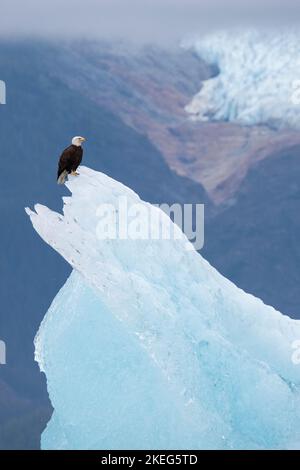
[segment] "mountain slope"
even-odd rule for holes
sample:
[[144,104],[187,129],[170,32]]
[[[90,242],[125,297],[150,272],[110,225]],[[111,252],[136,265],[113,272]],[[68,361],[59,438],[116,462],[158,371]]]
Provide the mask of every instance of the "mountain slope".
[[299,212],[300,208],[300,146],[294,146],[287,149],[272,153],[270,157],[257,163],[247,174],[234,198],[229,205],[222,207],[213,220],[208,221],[206,228],[206,242],[203,253],[210,262],[226,276],[243,288],[260,297],[267,303],[295,318],[300,318],[300,312],[299,308],[300,300],[298,287],[300,280],[300,250],[298,242],[300,234]]
[[[256,161],[269,157],[274,152],[300,143],[299,133],[288,128],[279,130],[266,125],[245,125],[224,120],[203,122],[196,120],[191,121],[185,108],[195,94],[205,83],[220,79],[220,69],[213,64],[205,63],[194,46],[192,50],[182,49],[166,50],[149,46],[137,49],[126,45],[96,42],[83,41],[61,45],[56,60],[60,65],[54,68],[52,73],[73,90],[116,114],[126,124],[147,137],[163,156],[169,167],[181,175],[201,183],[214,201],[218,204],[228,201],[238,189],[248,171]],[[229,71],[231,62],[235,64],[235,74],[241,73],[241,66],[232,60],[228,65]]]

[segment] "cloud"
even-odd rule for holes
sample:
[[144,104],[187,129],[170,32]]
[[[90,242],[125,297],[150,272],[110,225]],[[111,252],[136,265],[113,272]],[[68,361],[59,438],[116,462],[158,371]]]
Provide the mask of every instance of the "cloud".
[[286,0],[284,7],[281,0],[264,0],[263,10],[259,1],[248,0],[112,0],[1,0],[0,13],[0,30],[2,35],[37,35],[57,37],[63,36],[68,38],[77,37],[124,38],[139,42],[175,42],[188,33],[205,31],[209,28],[218,26],[222,23],[232,20],[240,23],[242,19],[252,17],[253,21],[257,21],[263,17],[272,18],[279,12],[281,21],[285,13],[291,17],[295,17],[294,9],[299,10],[296,2],[292,0]]

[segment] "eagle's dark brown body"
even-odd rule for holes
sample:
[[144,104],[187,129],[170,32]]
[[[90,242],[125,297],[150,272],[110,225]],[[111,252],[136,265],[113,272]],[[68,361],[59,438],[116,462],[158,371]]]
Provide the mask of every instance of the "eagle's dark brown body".
[[77,146],[72,144],[63,151],[60,158],[58,168],[57,177],[58,181],[63,172],[66,172],[66,174],[70,174],[71,172],[76,171],[82,160],[83,153],[83,149],[81,146]]

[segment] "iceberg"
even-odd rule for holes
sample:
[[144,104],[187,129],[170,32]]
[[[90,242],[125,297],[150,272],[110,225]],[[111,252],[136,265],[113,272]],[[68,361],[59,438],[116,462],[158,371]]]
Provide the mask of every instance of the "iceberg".
[[[43,449],[300,449],[300,366],[292,360],[294,343],[300,339],[300,322],[283,315],[258,299],[244,292],[220,274],[194,249],[186,249],[189,242],[184,236],[172,239],[102,239],[97,228],[99,221],[99,207],[106,203],[117,208],[119,199],[126,197],[129,208],[137,204],[146,209],[138,215],[142,224],[151,205],[141,200],[133,191],[102,173],[81,166],[80,176],[71,178],[67,185],[72,195],[64,199],[63,215],[38,204],[32,210],[26,209],[34,228],[73,268],[71,275],[54,300],[41,324],[35,340],[35,354],[41,370],[46,374],[48,391],[54,412],[40,440]],[[160,225],[171,223],[169,217],[161,212]]]
[[197,55],[207,62],[214,65],[220,71],[215,77],[203,82],[202,88],[185,108],[192,120],[207,121],[228,121],[244,125],[268,125],[275,129],[284,128],[299,129],[300,115],[300,61],[298,52],[299,36],[299,30],[261,30],[257,29],[241,30],[232,29],[213,32],[202,37],[189,37],[183,43],[183,47],[194,50]]

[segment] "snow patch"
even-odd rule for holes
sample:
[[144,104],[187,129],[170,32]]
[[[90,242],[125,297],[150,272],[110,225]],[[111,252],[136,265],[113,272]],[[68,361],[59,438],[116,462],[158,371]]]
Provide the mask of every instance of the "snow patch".
[[300,67],[299,44],[300,35],[298,31],[270,31],[248,30],[238,31],[234,30],[216,32],[201,38],[191,38],[184,41],[183,46],[194,50],[203,60],[218,67],[219,74],[203,83],[203,87],[187,106],[186,110],[194,120],[207,121],[229,121],[246,125],[267,124],[276,128],[291,127],[296,129],[300,127]]

